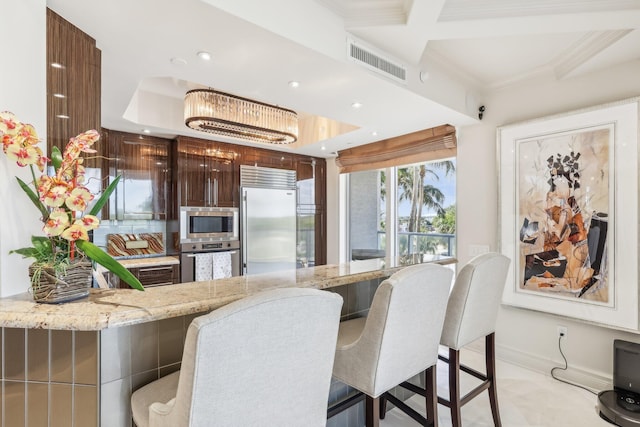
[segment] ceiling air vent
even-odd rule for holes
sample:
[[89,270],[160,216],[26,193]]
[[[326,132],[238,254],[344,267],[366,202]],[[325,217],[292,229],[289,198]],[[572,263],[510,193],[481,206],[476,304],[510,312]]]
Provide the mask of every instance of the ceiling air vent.
[[406,68],[402,65],[395,63],[391,60],[383,57],[359,45],[355,41],[348,39],[348,57],[358,63],[364,65],[368,68],[394,80],[404,83],[406,83]]

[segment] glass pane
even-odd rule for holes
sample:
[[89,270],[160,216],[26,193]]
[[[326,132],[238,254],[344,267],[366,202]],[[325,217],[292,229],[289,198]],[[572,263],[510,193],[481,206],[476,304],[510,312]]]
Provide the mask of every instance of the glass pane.
[[384,176],[381,170],[353,172],[349,177],[349,238],[352,260],[385,257],[385,225]]
[[412,164],[396,168],[398,189],[397,190],[397,233],[398,251],[400,256],[414,254],[455,255],[455,232],[456,228],[455,219],[456,184],[455,179],[455,158],[431,162]]

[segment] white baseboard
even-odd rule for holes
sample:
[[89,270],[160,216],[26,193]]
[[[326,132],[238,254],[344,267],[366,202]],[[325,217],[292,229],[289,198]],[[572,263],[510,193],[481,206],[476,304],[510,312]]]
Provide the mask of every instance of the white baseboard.
[[[496,345],[496,357],[500,360],[514,365],[550,376],[551,369],[559,366],[564,368],[564,364],[558,364],[557,362],[524,352],[507,346]],[[569,364],[568,370],[555,370],[555,376],[562,379],[590,389],[595,392],[612,389],[612,379],[595,372],[588,370],[574,367]],[[484,353],[484,344],[483,340],[479,340],[464,348],[480,353]]]

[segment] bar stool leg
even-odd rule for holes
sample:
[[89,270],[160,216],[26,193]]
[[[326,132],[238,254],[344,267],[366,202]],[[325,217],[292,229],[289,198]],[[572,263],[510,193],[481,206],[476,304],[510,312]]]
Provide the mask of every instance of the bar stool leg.
[[379,427],[380,411],[380,405],[379,398],[373,398],[367,395],[365,402],[365,413],[366,427]]
[[381,420],[385,418],[387,409],[387,405],[386,392],[379,397],[380,409],[380,418]]
[[427,421],[432,423],[432,427],[438,427],[437,404],[438,404],[437,397],[437,376],[436,365],[435,365],[428,368],[425,372],[425,385],[426,391],[425,395],[426,399],[426,409]]
[[488,391],[493,419],[495,427],[500,427],[502,426],[500,418],[497,396],[497,389],[495,379],[495,333],[487,334],[485,341],[485,356],[487,377],[490,385]]
[[460,385],[460,351],[449,348],[449,396],[451,415],[452,427],[461,427],[462,423],[461,420],[461,408]]

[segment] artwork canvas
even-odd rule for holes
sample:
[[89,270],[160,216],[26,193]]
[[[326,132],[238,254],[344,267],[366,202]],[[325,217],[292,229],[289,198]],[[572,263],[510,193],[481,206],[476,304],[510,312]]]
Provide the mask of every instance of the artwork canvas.
[[611,304],[613,289],[609,285],[607,264],[610,191],[610,171],[614,169],[609,152],[612,147],[613,126],[609,125],[517,141],[518,147],[518,187],[519,249],[521,256],[518,291],[537,292],[551,297],[566,298],[580,298],[584,301],[605,304]]
[[638,120],[640,97],[617,102],[500,127],[497,133],[499,169],[499,237],[500,251],[512,260],[509,277],[503,293],[503,304],[555,314],[620,329],[639,330],[638,253]]

